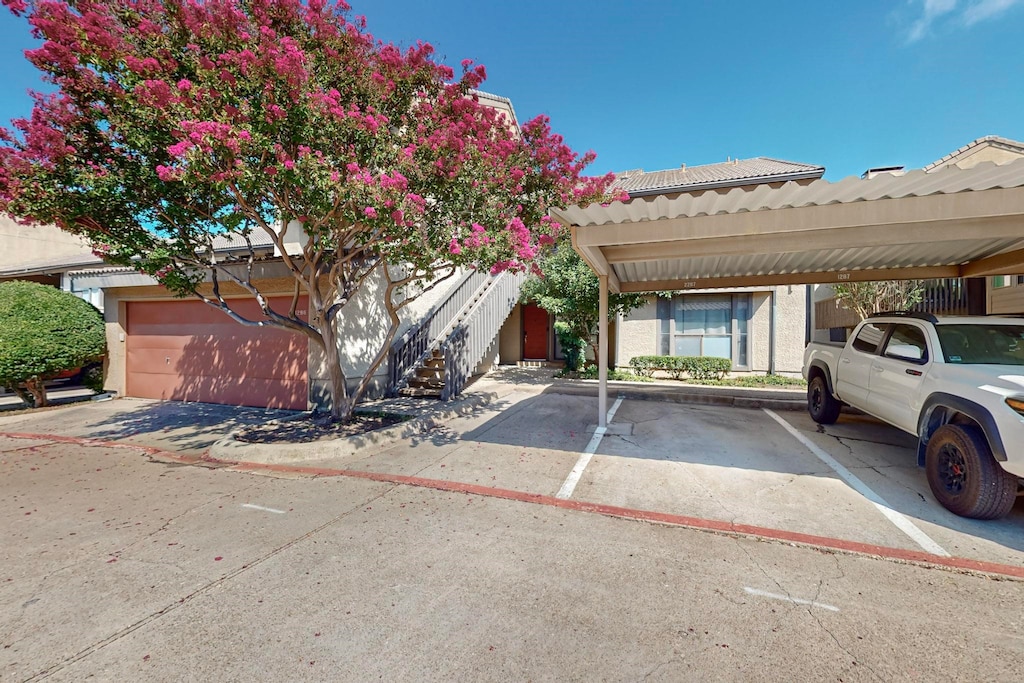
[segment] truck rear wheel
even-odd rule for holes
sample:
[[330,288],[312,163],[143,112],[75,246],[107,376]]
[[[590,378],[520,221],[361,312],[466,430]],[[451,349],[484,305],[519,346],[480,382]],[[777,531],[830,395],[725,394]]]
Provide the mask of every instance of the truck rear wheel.
[[818,375],[812,378],[808,386],[807,399],[808,412],[814,421],[821,424],[832,424],[837,421],[843,404],[833,397],[824,376]]
[[947,424],[936,430],[927,443],[925,464],[928,483],[937,500],[950,511],[960,516],[978,519],[995,519],[1007,515],[1015,504],[1017,485],[1016,478],[1006,473],[994,459],[984,436],[979,428],[971,425]]

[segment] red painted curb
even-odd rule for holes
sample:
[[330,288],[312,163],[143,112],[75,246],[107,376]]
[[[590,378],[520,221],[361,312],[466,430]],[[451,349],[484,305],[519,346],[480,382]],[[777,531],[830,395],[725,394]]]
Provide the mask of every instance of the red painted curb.
[[206,462],[230,466],[233,471],[263,471],[329,477],[344,477],[425,488],[542,505],[563,509],[710,531],[763,538],[843,551],[894,560],[972,571],[1024,579],[1024,567],[955,557],[947,557],[916,551],[764,527],[574,500],[568,500],[546,495],[460,482],[364,471],[226,461],[207,457],[191,458],[144,446],[72,437],[0,432],[0,436],[19,439],[31,439],[102,447],[136,449],[149,455],[191,464]]

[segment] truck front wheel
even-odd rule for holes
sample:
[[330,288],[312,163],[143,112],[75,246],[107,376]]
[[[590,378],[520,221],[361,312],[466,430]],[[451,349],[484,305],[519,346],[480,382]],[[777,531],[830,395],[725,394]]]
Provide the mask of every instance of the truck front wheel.
[[983,434],[979,428],[971,425],[947,424],[936,430],[927,443],[925,464],[928,483],[936,499],[950,511],[960,516],[979,519],[995,519],[1007,515],[1015,504],[1017,485],[1016,479],[1004,471],[994,459]]
[[814,421],[821,424],[832,424],[837,421],[843,404],[833,397],[824,377],[816,374],[811,380],[808,386],[807,398],[808,412]]

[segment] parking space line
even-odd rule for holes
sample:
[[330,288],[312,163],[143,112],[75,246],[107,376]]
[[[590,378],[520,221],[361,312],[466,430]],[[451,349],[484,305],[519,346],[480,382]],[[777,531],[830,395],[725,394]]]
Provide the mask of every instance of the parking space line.
[[246,508],[267,512],[277,514],[286,514],[286,511],[262,506],[253,504],[241,504],[241,507]]
[[[566,499],[570,498],[583,473],[597,449],[608,428],[597,426],[590,441],[557,493],[555,498]],[[623,397],[619,396],[607,413],[606,424],[610,424],[617,410],[623,401]]]
[[749,587],[744,587],[744,591],[748,594],[766,598],[790,602],[794,604],[815,607],[835,612],[840,612],[839,608],[831,605],[810,600],[795,598],[785,595],[773,593]]
[[770,409],[764,408],[762,410],[777,422],[810,451],[833,470],[852,488],[873,504],[886,518],[927,552],[944,557],[951,557],[949,553],[902,514],[896,511],[883,499],[851,472],[826,452],[815,444],[789,423]]

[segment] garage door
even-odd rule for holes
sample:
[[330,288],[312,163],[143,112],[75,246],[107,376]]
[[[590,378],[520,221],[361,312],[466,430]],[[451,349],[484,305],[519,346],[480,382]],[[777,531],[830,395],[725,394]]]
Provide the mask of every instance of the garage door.
[[[131,302],[127,303],[126,388],[128,396],[277,408],[302,409],[307,408],[308,386],[307,359],[309,340],[298,334],[279,329],[241,326],[223,313],[200,301]],[[249,319],[262,319],[255,300],[232,302],[233,308]],[[271,298],[271,305],[277,310],[288,311],[291,297]],[[304,313],[308,306],[304,298],[299,307]]]

